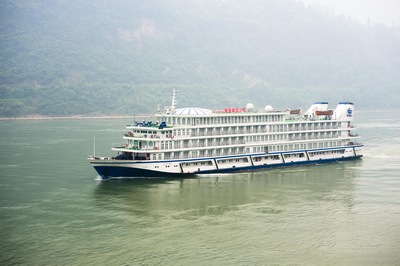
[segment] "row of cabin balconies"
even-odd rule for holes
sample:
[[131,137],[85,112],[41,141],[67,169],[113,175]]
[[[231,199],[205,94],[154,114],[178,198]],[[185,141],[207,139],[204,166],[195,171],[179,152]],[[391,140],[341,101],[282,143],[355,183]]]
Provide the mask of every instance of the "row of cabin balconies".
[[225,156],[229,156],[233,155],[244,154],[245,152],[245,148],[243,147],[239,147],[237,148],[220,148],[205,150],[190,151],[168,152],[164,153],[164,159],[179,159],[198,158],[206,157]]
[[323,123],[303,124],[284,124],[249,126],[225,127],[205,128],[177,129],[169,130],[163,134],[157,133],[159,134],[146,134],[134,132],[129,132],[124,134],[124,138],[129,139],[129,138],[144,139],[169,139],[180,138],[201,137],[215,136],[230,135],[241,135],[267,133],[271,134],[280,133],[287,133],[291,132],[296,133],[305,133],[319,131],[345,130],[354,130],[355,127],[346,123],[333,122],[332,124]]
[[337,130],[337,129],[333,131],[330,129],[322,129],[318,130],[298,131],[285,131],[271,132],[267,130],[255,130],[243,131],[239,131],[217,132],[192,132],[189,136],[185,135],[180,136],[178,135],[174,135],[173,139],[180,139],[196,137],[203,137],[220,136],[224,136],[229,137],[238,135],[243,136],[252,134],[265,135],[285,134],[294,133],[299,134],[306,133],[311,134],[309,133],[328,132],[342,132]]
[[341,137],[338,135],[330,135],[320,134],[322,135],[294,136],[289,137],[286,135],[275,135],[274,138],[249,137],[244,137],[232,139],[228,138],[224,138],[218,139],[219,138],[204,140],[194,140],[172,141],[167,141],[153,142],[147,143],[150,145],[142,144],[141,147],[130,144],[125,147],[136,150],[166,150],[185,149],[202,148],[206,149],[208,148],[229,146],[233,147],[238,146],[244,146],[249,144],[254,145],[264,145],[279,144],[284,143],[291,144],[288,142],[296,142],[298,143],[303,142],[328,141],[333,141],[348,140],[348,136]]
[[[190,133],[190,137],[205,137],[209,136],[230,135],[257,134],[262,133],[268,133],[272,134],[277,133],[286,133],[291,132],[295,133],[306,132],[341,130],[353,130],[356,128],[352,127],[325,126],[319,126],[315,127],[311,126],[307,127],[290,127],[286,128],[286,126],[280,125],[272,125],[264,127],[259,126],[257,127],[250,127],[248,126],[244,128],[237,129],[223,130],[218,129],[220,128],[207,130],[203,129],[193,129]],[[188,136],[180,135],[177,131],[176,137],[186,137]]]
[[[265,146],[264,145],[260,146],[253,146],[252,150],[248,147],[243,146],[241,147],[212,147],[208,149],[190,150],[178,151],[164,152],[164,159],[176,159],[199,158],[203,157],[226,156],[235,155],[247,153],[252,152],[262,152]],[[315,142],[294,144],[282,143],[269,143],[268,146],[270,148],[270,152],[281,152],[297,150],[315,149],[341,147],[348,144],[343,141],[331,142],[325,141],[323,142]]]

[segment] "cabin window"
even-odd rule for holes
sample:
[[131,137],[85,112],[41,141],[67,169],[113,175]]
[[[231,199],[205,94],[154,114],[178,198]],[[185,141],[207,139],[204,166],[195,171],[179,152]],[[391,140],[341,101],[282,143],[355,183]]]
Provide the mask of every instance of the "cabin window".
[[312,143],[310,148],[317,148],[317,143]]

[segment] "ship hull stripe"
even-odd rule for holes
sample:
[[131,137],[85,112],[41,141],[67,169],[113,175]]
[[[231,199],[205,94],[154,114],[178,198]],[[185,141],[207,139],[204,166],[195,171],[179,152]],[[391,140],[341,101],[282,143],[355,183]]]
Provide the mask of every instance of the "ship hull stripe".
[[218,168],[207,170],[201,170],[194,173],[172,173],[159,171],[155,171],[147,169],[143,169],[134,167],[121,165],[95,165],[94,167],[102,179],[106,179],[122,177],[142,178],[157,177],[162,177],[169,178],[173,177],[177,178],[188,177],[192,177],[196,174],[230,173],[235,172],[250,171],[274,168],[294,166],[300,165],[321,164],[332,163],[340,161],[346,161],[360,159],[363,155],[358,155],[354,156],[337,158],[330,158],[313,160],[290,162],[285,163],[269,164],[249,166],[226,168]]

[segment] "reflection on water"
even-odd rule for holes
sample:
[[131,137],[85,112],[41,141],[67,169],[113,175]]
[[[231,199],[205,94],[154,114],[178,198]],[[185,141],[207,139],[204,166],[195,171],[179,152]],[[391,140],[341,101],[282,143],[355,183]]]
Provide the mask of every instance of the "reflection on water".
[[292,204],[311,204],[315,201],[326,200],[338,200],[342,208],[352,208],[352,194],[356,165],[361,165],[362,161],[315,166],[286,168],[255,172],[228,174],[202,175],[192,179],[127,179],[111,180],[99,183],[94,193],[94,203],[102,207],[114,209],[118,208],[134,216],[150,216],[159,217],[164,215],[176,219],[194,219],[206,215],[222,215],[226,212],[238,211],[242,206],[257,204],[255,211],[263,213],[283,213],[286,206]]
[[[245,173],[201,176],[192,179],[168,180],[151,179],[145,180],[135,180],[127,179],[99,182],[93,194],[92,202],[95,207],[106,213],[114,213],[116,221],[122,221],[139,234],[133,234],[137,242],[135,246],[145,245],[148,250],[142,252],[142,259],[133,263],[147,263],[148,254],[164,250],[165,256],[176,259],[183,264],[193,263],[199,260],[191,260],[194,251],[216,263],[239,264],[251,262],[257,264],[264,263],[267,257],[276,263],[284,262],[288,254],[298,254],[298,260],[290,259],[293,264],[307,262],[324,264],[332,260],[314,256],[329,247],[339,253],[352,247],[340,243],[348,240],[349,221],[354,213],[355,198],[354,193],[359,169],[364,162],[360,161],[314,166],[306,166]],[[175,251],[170,250],[168,246],[175,246]],[[164,242],[156,243],[161,238]]]

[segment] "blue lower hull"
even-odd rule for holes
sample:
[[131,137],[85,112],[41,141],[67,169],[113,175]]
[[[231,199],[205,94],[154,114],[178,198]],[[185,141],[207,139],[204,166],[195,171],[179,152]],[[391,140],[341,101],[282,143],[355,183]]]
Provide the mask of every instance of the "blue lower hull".
[[309,160],[310,161],[293,162],[274,164],[255,166],[238,167],[225,169],[216,169],[203,171],[199,171],[191,174],[185,173],[168,173],[128,167],[114,166],[93,166],[102,179],[107,179],[119,177],[148,178],[149,177],[169,178],[174,177],[174,178],[181,177],[190,177],[194,175],[202,174],[225,173],[229,173],[245,171],[254,171],[272,168],[287,167],[301,165],[324,164],[329,163],[333,163],[341,161],[346,161],[359,159],[363,156],[354,156],[350,157],[347,157],[331,159]]
[[181,176],[190,176],[190,174],[173,174],[153,171],[142,169],[125,167],[115,166],[109,167],[111,166],[94,166],[95,169],[102,179],[106,179],[118,177],[133,177],[137,178],[158,177],[165,177],[167,178]]

